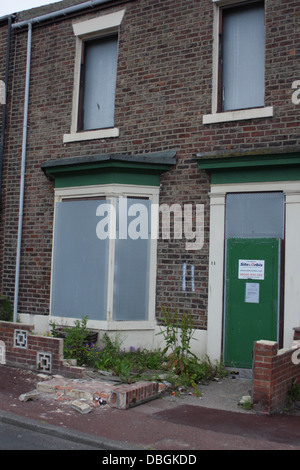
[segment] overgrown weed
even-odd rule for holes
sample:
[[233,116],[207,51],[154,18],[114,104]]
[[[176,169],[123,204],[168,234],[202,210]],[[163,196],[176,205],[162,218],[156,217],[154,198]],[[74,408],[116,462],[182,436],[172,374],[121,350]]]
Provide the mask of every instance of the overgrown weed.
[[79,366],[86,366],[95,369],[109,371],[120,378],[123,382],[130,383],[141,379],[154,380],[165,380],[173,390],[184,389],[192,389],[194,393],[198,394],[197,384],[209,381],[217,377],[224,377],[228,373],[221,362],[212,363],[207,355],[200,360],[191,350],[191,342],[195,331],[193,319],[189,313],[185,311],[181,314],[177,311],[172,312],[162,307],[162,329],[159,334],[164,335],[165,345],[164,349],[158,348],[153,350],[131,347],[126,350],[122,345],[123,341],[119,334],[112,337],[105,332],[100,339],[100,344],[89,344],[86,340],[88,335],[87,316],[76,321],[74,327],[69,328],[64,343],[64,358],[69,359],[76,359]]

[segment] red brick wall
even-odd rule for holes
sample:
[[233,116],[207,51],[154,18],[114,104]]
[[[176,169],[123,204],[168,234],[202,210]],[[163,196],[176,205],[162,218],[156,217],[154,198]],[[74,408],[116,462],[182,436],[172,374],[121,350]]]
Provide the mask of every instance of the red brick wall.
[[[203,114],[211,113],[213,24],[213,2],[209,0],[194,1],[180,0],[139,0],[109,7],[33,28],[29,116],[19,304],[19,311],[23,313],[49,314],[53,217],[53,187],[40,169],[41,163],[49,159],[96,155],[104,153],[140,153],[171,149],[177,149],[177,166],[161,178],[161,203],[189,203],[205,205],[205,244],[201,251],[189,252],[185,251],[185,240],[159,241],[157,265],[157,311],[162,303],[190,310],[198,328],[207,328],[208,257],[209,235],[209,176],[198,169],[193,159],[197,152],[251,150],[266,150],[272,147],[286,147],[298,143],[300,106],[291,104],[292,82],[300,77],[295,75],[296,59],[300,46],[296,34],[298,2],[285,0],[266,1],[266,106],[274,105],[274,118],[208,125],[202,125]],[[116,10],[126,7],[126,13],[120,29],[119,57],[116,96],[115,125],[120,129],[120,138],[63,144],[63,135],[70,130],[71,119],[75,54],[75,41],[71,21],[87,19]],[[0,235],[3,242],[0,264],[0,291],[13,300],[14,288],[19,201],[19,190],[27,39],[27,30],[15,31],[12,39],[11,76],[9,91],[9,116],[2,199],[3,211],[0,223]],[[195,267],[195,293],[187,285],[187,292],[182,292],[182,266],[184,262]]]
[[[81,377],[84,369],[80,367],[70,366],[64,361],[63,354],[63,341],[62,339],[43,336],[39,336],[33,333],[34,326],[24,324],[8,322],[0,322],[0,346],[3,347],[3,342],[5,347],[5,363],[10,366],[19,367],[36,371],[40,371],[48,373],[64,374],[66,376],[77,377]],[[50,358],[49,366],[49,370],[45,370],[39,365],[38,358],[41,359],[40,353]],[[16,339],[15,334],[16,331],[26,332],[26,334]],[[21,341],[25,338],[25,341]]]
[[259,341],[255,343],[253,369],[253,389],[252,394],[253,406],[255,410],[267,413],[272,413],[281,410],[287,403],[289,390],[293,381],[300,387],[300,344],[294,348],[278,350],[278,343],[269,341]]

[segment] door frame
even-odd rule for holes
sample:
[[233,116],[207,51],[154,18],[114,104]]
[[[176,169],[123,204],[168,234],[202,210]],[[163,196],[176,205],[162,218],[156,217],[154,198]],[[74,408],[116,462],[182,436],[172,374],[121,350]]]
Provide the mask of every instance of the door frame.
[[282,281],[281,286],[285,295],[281,292],[282,311],[280,323],[280,342],[282,347],[290,347],[293,339],[293,328],[299,324],[300,318],[299,313],[295,307],[300,305],[300,289],[295,289],[294,285],[300,285],[300,273],[294,259],[300,259],[300,248],[297,238],[300,227],[300,181],[275,181],[273,182],[249,182],[218,184],[212,184],[210,194],[210,230],[208,312],[207,343],[207,355],[214,360],[221,360],[223,348],[223,317],[224,295],[224,272],[225,250],[225,217],[226,195],[232,193],[282,191],[285,196],[285,246],[282,246],[284,259],[282,261]]

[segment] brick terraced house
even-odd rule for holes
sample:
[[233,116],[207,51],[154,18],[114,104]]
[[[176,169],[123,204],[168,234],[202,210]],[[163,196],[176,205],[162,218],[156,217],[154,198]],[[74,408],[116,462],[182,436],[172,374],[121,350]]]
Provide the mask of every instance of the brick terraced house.
[[224,358],[226,364],[248,368],[252,366],[252,347],[255,340],[276,340],[280,346],[290,347],[294,328],[300,325],[300,147],[299,136],[300,114],[300,0],[63,0],[54,4],[0,18],[1,173],[0,276],[1,294],[10,298],[14,306],[14,319],[35,324],[38,330],[49,329],[49,320],[65,324],[87,315],[90,327],[109,332],[122,331],[130,345],[151,347],[156,345],[162,306],[191,312],[196,326],[194,349],[197,355],[208,354],[211,359]]

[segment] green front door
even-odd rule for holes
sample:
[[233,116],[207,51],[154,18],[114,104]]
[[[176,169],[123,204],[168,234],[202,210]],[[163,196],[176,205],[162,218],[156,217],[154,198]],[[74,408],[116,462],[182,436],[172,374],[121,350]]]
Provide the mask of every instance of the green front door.
[[227,366],[246,368],[252,368],[252,354],[254,342],[258,340],[268,340],[277,341],[278,333],[279,293],[279,279],[280,265],[279,261],[280,239],[227,239],[226,268],[225,291],[224,352],[224,361]]

